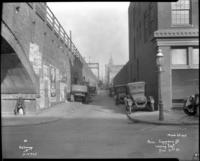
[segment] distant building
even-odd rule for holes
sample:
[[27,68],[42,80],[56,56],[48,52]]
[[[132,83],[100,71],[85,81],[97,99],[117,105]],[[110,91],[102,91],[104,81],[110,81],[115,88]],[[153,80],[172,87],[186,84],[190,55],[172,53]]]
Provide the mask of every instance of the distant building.
[[110,59],[109,58],[109,63],[105,65],[105,78],[107,86],[112,85],[113,85],[113,79],[118,72],[120,71],[123,66],[124,65],[114,65],[112,57],[112,55]]
[[169,110],[174,106],[173,102],[184,99],[190,95],[198,92],[199,84],[199,28],[199,17],[198,0],[180,0],[177,2],[131,2],[129,8],[129,75],[130,81],[146,81],[146,94],[154,97],[157,104],[158,100],[158,78],[156,60],[156,56],[158,49],[161,49],[164,56],[163,69],[164,71],[161,75],[161,94],[163,99],[164,109]]

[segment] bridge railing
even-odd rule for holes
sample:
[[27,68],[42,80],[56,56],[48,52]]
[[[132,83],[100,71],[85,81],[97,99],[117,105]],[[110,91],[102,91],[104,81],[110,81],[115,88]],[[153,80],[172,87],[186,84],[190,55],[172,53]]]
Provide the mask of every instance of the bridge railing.
[[[60,39],[63,43],[64,41],[65,46],[70,49],[73,55],[79,58],[79,59],[83,64],[89,68],[89,67],[74,44],[71,39],[65,31],[64,29],[56,17],[51,10],[46,4],[47,3],[39,3],[39,5],[36,5],[36,10],[38,10],[38,15],[45,21],[47,26],[55,33],[59,40]],[[33,4],[32,3],[28,3],[28,5],[32,8],[33,8]]]
[[46,6],[46,18],[47,24],[50,28],[51,30],[55,31],[56,35],[67,45],[67,47],[71,49],[71,44],[73,43],[69,37],[66,33],[65,31],[55,16],[48,6],[46,4],[45,8]]
[[64,29],[55,16],[48,6],[46,4],[45,8],[46,6],[46,18],[48,25],[53,30],[54,30],[59,39],[60,39],[65,43],[67,47],[71,49],[72,54],[78,57],[82,63],[85,63],[85,61],[74,44],[71,40],[67,33],[66,33]]

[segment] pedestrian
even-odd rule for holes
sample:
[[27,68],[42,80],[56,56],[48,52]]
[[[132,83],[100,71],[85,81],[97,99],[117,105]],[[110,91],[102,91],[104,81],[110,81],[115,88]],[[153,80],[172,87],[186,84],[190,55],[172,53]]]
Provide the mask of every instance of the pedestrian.
[[21,115],[25,115],[25,110],[24,101],[22,97],[19,97],[16,104],[14,111],[15,116],[16,115],[20,114]]

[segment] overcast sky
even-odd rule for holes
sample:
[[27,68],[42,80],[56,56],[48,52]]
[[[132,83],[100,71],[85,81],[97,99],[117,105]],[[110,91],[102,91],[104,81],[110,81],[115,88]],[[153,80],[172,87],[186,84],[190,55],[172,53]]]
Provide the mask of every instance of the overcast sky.
[[107,64],[111,55],[115,64],[125,64],[128,60],[128,10],[129,2],[52,2],[47,4],[53,12],[65,30],[68,35],[70,30],[72,31],[72,40],[82,56],[84,57],[88,63],[90,56],[90,62],[100,62],[100,72],[101,78],[105,73],[105,64]]

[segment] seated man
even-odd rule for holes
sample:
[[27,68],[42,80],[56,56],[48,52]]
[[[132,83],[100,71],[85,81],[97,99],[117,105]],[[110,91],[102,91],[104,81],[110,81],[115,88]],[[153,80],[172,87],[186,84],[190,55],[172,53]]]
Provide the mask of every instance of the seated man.
[[14,112],[15,115],[20,114],[21,114],[25,115],[25,111],[24,100],[23,101],[22,97],[18,97],[20,98],[18,99],[15,107]]

